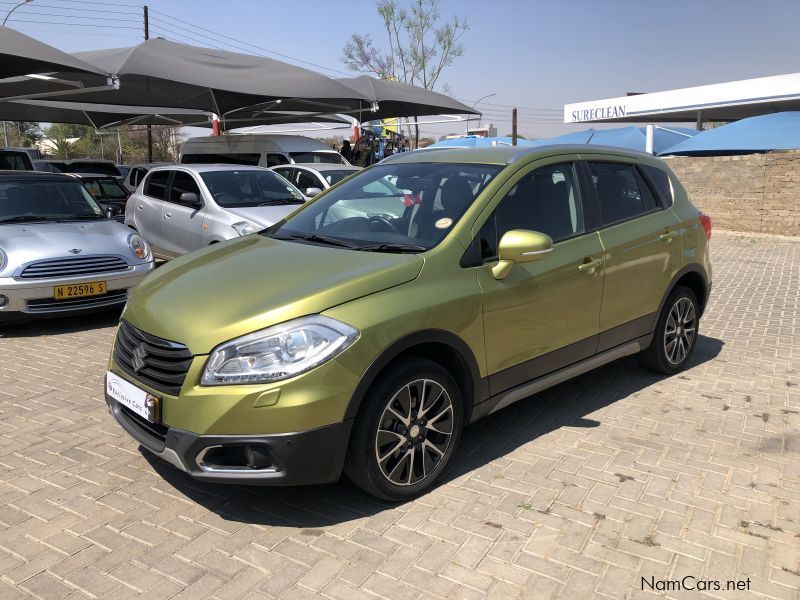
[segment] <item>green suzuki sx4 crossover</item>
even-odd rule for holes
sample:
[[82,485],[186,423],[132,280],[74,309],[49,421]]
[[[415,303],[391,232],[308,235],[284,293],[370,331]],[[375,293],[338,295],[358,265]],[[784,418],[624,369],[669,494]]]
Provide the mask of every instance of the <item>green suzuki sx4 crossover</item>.
[[638,354],[645,366],[668,375],[685,367],[697,342],[698,325],[712,285],[709,255],[710,220],[694,207],[668,165],[652,156],[610,148],[554,145],[530,148],[438,149],[399,154],[340,182],[268,229],[194,252],[157,269],[134,291],[124,310],[106,377],[106,401],[118,423],[144,447],[197,479],[216,482],[288,485],[332,482],[343,472],[360,487],[383,499],[403,500],[430,488],[454,459],[463,426],[548,387],[626,355]]

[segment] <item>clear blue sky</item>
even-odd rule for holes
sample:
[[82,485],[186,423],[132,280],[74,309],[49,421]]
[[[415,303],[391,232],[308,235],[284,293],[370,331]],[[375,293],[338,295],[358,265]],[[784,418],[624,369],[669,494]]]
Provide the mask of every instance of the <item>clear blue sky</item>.
[[[469,103],[494,91],[496,95],[478,106],[486,112],[483,123],[495,122],[501,135],[510,132],[510,105],[520,107],[520,132],[529,137],[545,137],[582,127],[560,123],[563,103],[754,77],[800,71],[800,0],[604,0],[440,0],[441,15],[465,17],[471,26],[463,38],[464,54],[442,77],[456,97]],[[152,34],[198,45],[239,45],[258,54],[257,49],[191,27],[196,26],[333,70],[345,71],[340,59],[342,46],[353,32],[369,33],[381,43],[385,37],[373,0],[299,0],[295,2],[258,0],[150,0]],[[35,0],[15,12],[8,25],[67,51],[127,46],[141,39],[141,4],[131,0],[80,2],[72,0]],[[459,130],[463,125],[426,127],[432,134]],[[17,2],[0,0],[0,18]],[[325,74],[343,76],[328,69]]]

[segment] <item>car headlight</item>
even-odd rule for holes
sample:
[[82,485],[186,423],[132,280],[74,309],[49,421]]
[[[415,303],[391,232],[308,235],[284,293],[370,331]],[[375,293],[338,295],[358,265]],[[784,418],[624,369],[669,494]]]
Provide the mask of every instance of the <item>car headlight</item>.
[[7,264],[7,256],[5,252],[0,247],[0,271],[1,273],[6,266]]
[[150,249],[146,241],[138,234],[133,233],[128,237],[128,243],[131,250],[136,257],[142,260],[148,260],[151,254]]
[[237,233],[239,236],[243,236],[260,231],[264,228],[253,223],[246,221],[242,221],[233,224],[232,227]]
[[211,354],[201,379],[201,385],[223,385],[271,382],[289,378],[314,368],[330,359],[352,344],[359,336],[358,330],[342,322],[320,315],[313,315],[292,320],[221,344]]

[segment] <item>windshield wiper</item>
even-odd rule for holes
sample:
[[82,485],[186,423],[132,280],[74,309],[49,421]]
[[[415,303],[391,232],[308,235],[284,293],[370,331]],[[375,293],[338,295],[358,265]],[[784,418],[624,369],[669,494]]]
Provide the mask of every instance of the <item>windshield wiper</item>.
[[362,247],[357,244],[336,238],[314,233],[294,233],[284,236],[271,236],[280,239],[294,239],[314,242],[344,247],[354,249],[359,249]]
[[61,217],[56,220],[59,222],[64,222],[77,221],[97,219],[106,219],[106,215],[96,215],[76,215]]
[[53,219],[44,217],[29,215],[20,215],[11,217],[0,220],[0,223],[29,222],[47,222],[57,220]]
[[382,244],[367,245],[358,247],[358,250],[384,252],[411,252],[415,253],[429,250],[424,246],[411,244],[393,243],[380,243]]
[[258,207],[265,206],[278,205],[299,204],[303,204],[304,200],[292,197],[277,199],[273,199],[262,203],[257,205]]

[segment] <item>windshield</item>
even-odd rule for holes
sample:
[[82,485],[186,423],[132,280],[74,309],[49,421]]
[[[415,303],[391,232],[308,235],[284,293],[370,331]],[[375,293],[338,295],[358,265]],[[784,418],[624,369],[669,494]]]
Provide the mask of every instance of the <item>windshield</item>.
[[83,185],[86,189],[95,199],[102,200],[125,200],[128,196],[127,190],[121,186],[116,179],[109,177],[110,178],[87,179],[83,181]]
[[0,181],[0,223],[96,219],[105,218],[101,209],[79,182],[22,180],[12,181]]
[[342,156],[338,152],[324,151],[312,151],[308,152],[290,152],[291,157],[295,163],[314,163],[337,164],[346,164]]
[[337,183],[346,177],[356,172],[355,170],[326,170],[320,172],[329,185],[333,185]]
[[271,171],[259,169],[244,169],[240,170],[210,171],[199,173],[214,200],[219,206],[227,208],[264,206],[278,204],[295,203],[299,204],[304,201],[301,193],[287,181],[278,175]]
[[363,171],[265,232],[270,237],[349,247],[362,250],[419,252],[432,248],[448,234],[477,196],[503,167],[492,165],[438,163],[388,163]]

